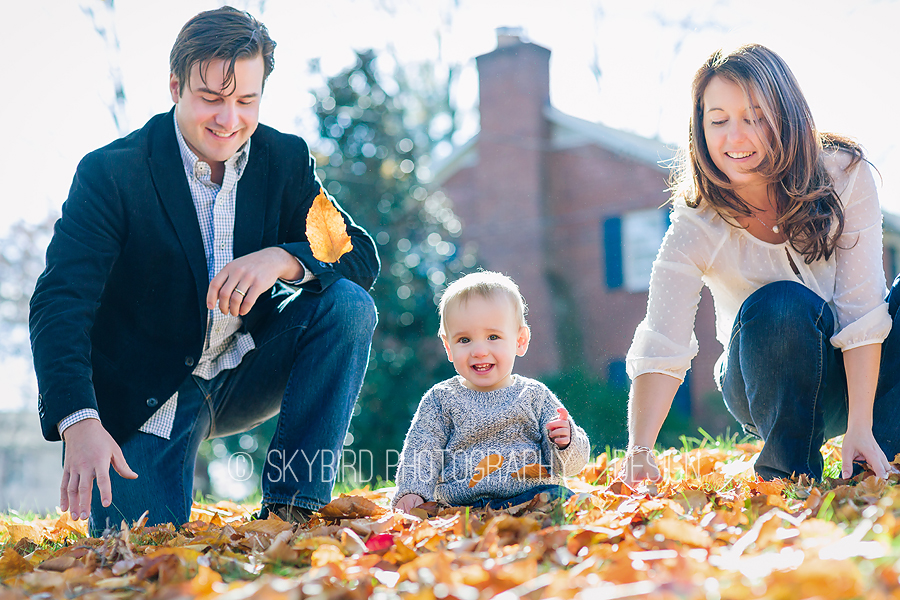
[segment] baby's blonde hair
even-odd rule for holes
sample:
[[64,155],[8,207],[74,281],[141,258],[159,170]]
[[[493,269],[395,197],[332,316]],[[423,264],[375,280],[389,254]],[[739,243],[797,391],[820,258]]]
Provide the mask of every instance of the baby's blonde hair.
[[501,273],[489,271],[479,271],[464,276],[450,284],[442,295],[439,306],[440,323],[439,330],[439,335],[445,338],[447,334],[445,324],[446,313],[449,307],[464,302],[472,296],[478,296],[484,298],[494,298],[501,294],[507,296],[512,304],[520,327],[527,327],[525,316],[527,312],[527,306],[517,284],[509,277]]

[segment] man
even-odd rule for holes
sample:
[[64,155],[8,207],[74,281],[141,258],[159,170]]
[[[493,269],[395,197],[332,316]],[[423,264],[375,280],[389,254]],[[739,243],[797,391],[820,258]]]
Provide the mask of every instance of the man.
[[75,518],[89,518],[92,532],[136,518],[149,509],[149,523],[183,523],[189,518],[195,457],[201,440],[246,431],[278,413],[279,419],[263,474],[263,517],[270,512],[298,522],[330,500],[336,464],[365,371],[376,317],[369,290],[379,271],[378,259],[371,238],[340,209],[354,247],[336,263],[317,261],[306,237],[306,216],[321,187],[306,142],[257,123],[264,82],[274,67],[274,45],[265,27],[248,14],[226,7],[196,15],[181,30],[170,55],[172,111],[152,118],[143,128],[86,156],[79,165],[47,253],[47,264],[31,301],[30,330],[39,390],[38,405],[45,439],[65,441],[61,507]]

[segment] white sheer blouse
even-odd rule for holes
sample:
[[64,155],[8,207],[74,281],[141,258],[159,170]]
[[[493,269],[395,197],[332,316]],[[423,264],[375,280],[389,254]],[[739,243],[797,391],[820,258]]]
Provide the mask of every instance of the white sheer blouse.
[[[838,152],[826,156],[826,167],[833,180],[844,208],[845,224],[837,249],[828,260],[819,260],[809,265],[788,243],[773,244],[761,241],[740,227],[731,225],[704,202],[697,209],[689,208],[683,201],[675,203],[670,225],[653,266],[646,317],[637,328],[626,361],[628,375],[632,378],[645,373],[663,373],[682,380],[699,348],[693,330],[702,285],[708,286],[714,299],[717,339],[726,349],[736,315],[745,299],[757,289],[771,282],[786,280],[800,282],[828,303],[836,318],[837,329],[830,343],[844,351],[858,346],[880,343],[887,337],[892,325],[884,299],[886,291],[882,259],[882,216],[874,177],[869,164],[861,161],[845,172],[850,161],[848,153]],[[799,271],[799,276],[792,270],[791,259]]]

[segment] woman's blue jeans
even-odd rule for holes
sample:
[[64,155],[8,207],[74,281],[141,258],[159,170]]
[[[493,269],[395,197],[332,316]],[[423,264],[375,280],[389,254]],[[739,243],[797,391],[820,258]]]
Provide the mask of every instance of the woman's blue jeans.
[[[723,371],[717,375],[727,407],[747,432],[760,437],[765,443],[755,465],[757,473],[767,480],[804,474],[821,481],[823,473],[823,459],[819,450],[826,439],[846,432],[848,409],[846,377],[841,352],[829,343],[835,329],[834,317],[826,302],[806,287],[796,282],[782,281],[766,285],[749,296],[736,317]],[[900,329],[895,324],[899,297],[896,280],[888,299],[895,326],[883,346],[881,374],[874,407],[874,435],[890,461],[900,449],[900,423],[898,405],[900,370]]]
[[355,284],[342,278],[319,294],[302,291],[291,296],[253,332],[256,349],[246,354],[238,367],[224,371],[209,381],[190,375],[179,388],[174,428],[169,440],[139,431],[120,446],[131,468],[140,475],[136,480],[123,479],[111,469],[113,505],[102,508],[96,488],[92,497],[90,524],[92,532],[102,531],[107,524],[115,526],[137,520],[144,510],[149,510],[149,525],[171,522],[179,526],[190,519],[195,459],[202,440],[246,431],[278,414],[278,421],[262,475],[263,502],[290,504],[315,510],[330,501],[342,447],[367,366],[376,313],[370,294]]

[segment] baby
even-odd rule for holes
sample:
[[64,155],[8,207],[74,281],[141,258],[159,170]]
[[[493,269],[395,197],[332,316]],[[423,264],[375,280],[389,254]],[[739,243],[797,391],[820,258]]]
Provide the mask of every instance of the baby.
[[422,398],[405,439],[396,478],[398,488],[392,504],[399,510],[407,511],[429,500],[457,506],[504,508],[527,502],[544,491],[555,497],[568,498],[573,493],[561,485],[562,477],[578,473],[589,459],[589,442],[584,430],[573,423],[562,404],[549,389],[540,382],[512,373],[516,356],[524,356],[530,340],[530,330],[525,321],[525,303],[515,283],[507,276],[492,272],[478,272],[464,276],[449,286],[440,301],[440,337],[458,375],[431,388]]

